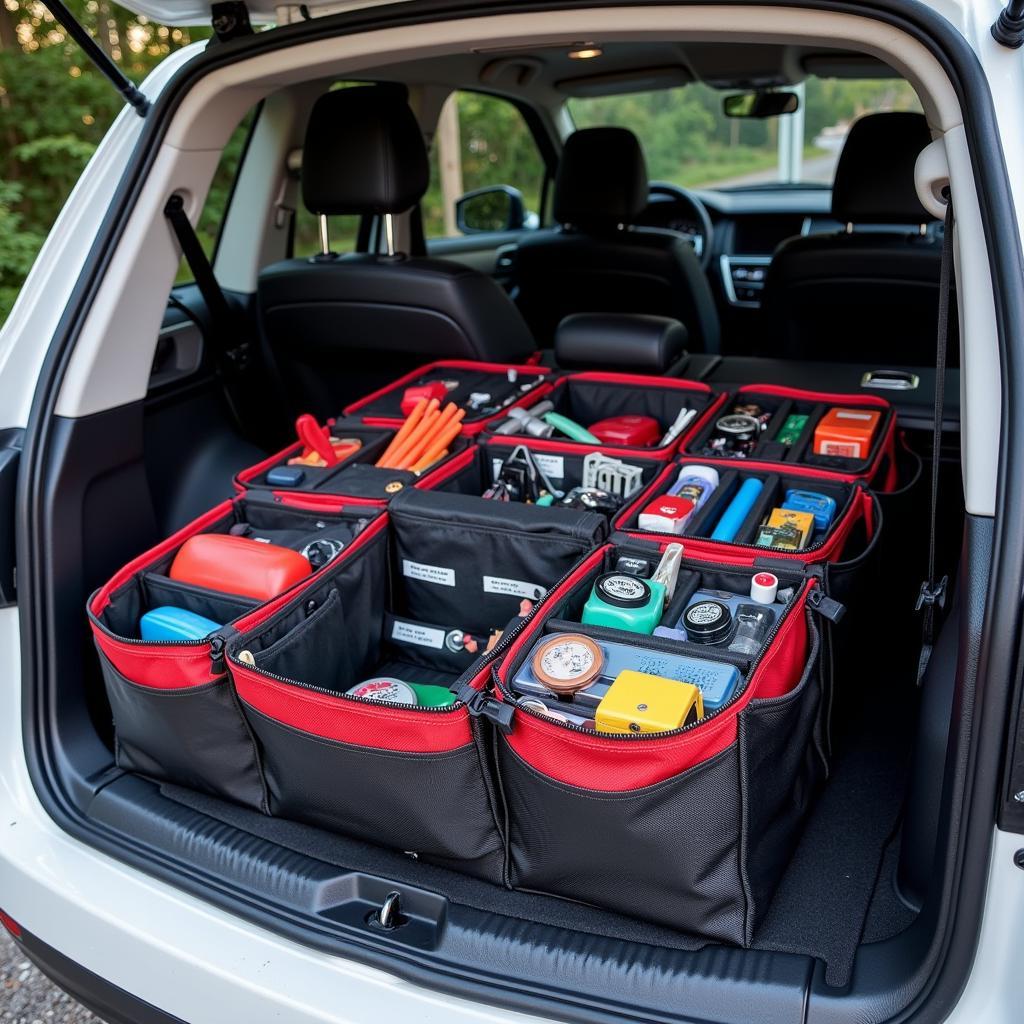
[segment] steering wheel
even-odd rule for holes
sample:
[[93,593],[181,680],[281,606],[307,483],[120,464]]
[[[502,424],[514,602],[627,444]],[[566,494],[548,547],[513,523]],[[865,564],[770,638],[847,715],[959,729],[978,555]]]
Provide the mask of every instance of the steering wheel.
[[712,253],[713,225],[706,207],[697,196],[685,188],[669,182],[653,181],[648,184],[649,194],[668,195],[690,209],[699,228],[698,232],[682,230],[678,231],[692,244],[702,269],[706,271],[710,265]]

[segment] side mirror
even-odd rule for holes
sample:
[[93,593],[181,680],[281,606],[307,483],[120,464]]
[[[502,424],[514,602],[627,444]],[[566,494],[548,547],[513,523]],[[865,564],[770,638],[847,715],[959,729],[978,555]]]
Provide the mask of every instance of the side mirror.
[[756,118],[761,119],[793,113],[799,108],[799,98],[797,93],[788,91],[767,91],[732,94],[724,98],[723,109],[725,116],[733,118]]
[[455,204],[456,223],[462,234],[514,231],[526,227],[526,212],[522,193],[516,188],[505,185],[492,185],[469,192],[460,197]]

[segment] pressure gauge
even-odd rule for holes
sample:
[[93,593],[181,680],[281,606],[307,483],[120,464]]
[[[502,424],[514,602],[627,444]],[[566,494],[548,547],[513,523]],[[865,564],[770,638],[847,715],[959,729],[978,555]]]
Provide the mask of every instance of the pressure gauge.
[[580,634],[555,634],[538,644],[533,653],[532,668],[535,677],[552,692],[562,695],[571,695],[589,686],[599,675],[604,662],[604,655],[599,645],[588,637]]

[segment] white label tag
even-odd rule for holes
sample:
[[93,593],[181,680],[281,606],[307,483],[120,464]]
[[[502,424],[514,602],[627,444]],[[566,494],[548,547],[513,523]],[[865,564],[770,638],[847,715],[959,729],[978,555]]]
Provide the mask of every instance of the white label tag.
[[415,562],[407,559],[403,559],[403,574],[412,579],[450,587],[455,587],[455,573],[453,569]]
[[[559,482],[565,478],[564,457],[545,453],[532,452],[533,459],[538,468],[548,476]],[[503,463],[502,459],[494,458],[492,462],[492,476],[495,481],[497,480]]]
[[872,418],[871,414],[842,409],[836,411],[836,418],[841,419],[859,421],[867,421]]
[[546,592],[544,587],[524,581],[484,575],[482,579],[484,592],[494,594],[513,596],[533,600],[540,600]]
[[445,634],[443,630],[403,621],[394,620],[392,638],[396,641],[427,647],[439,650],[443,649]]

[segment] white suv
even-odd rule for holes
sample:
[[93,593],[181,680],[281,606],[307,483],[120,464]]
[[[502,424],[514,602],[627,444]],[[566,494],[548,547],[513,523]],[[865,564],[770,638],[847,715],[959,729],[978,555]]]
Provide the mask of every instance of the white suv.
[[[0,922],[47,974],[110,1022],[494,1020],[781,1022],[1019,1021],[1024,1003],[1024,962],[1016,944],[1024,914],[1024,745],[1020,650],[1024,559],[1024,270],[1019,229],[1024,218],[1024,9],[1019,1],[797,0],[784,4],[492,0],[213,3],[128,0],[128,6],[165,24],[214,24],[215,38],[174,53],[135,91],[98,52],[94,55],[129,100],[68,200],[0,336]],[[119,569],[234,493],[235,474],[287,444],[295,411],[324,415],[437,357],[671,375],[719,396],[749,384],[888,398],[899,426],[893,476],[877,499],[873,558],[823,571],[837,589],[857,572],[818,742],[829,763],[792,839],[777,851],[771,900],[727,942],[643,895],[644,856],[597,825],[580,843],[604,851],[608,899],[578,893],[569,862],[550,886],[526,885],[515,830],[541,827],[541,809],[495,803],[496,878],[314,820],[237,803],[127,757],[90,636],[86,600]],[[371,120],[355,145],[346,122],[318,123],[310,111],[332,87],[370,84],[400,102],[418,135],[391,166],[371,164],[372,148],[393,126]],[[816,118],[816,102],[853,82],[874,83],[855,113],[907,127],[875,135]],[[224,154],[231,151],[233,184],[210,263],[192,231]],[[627,128],[638,138],[654,179],[674,173],[700,187],[653,180],[634,208],[600,176],[631,161]],[[574,334],[558,326],[568,314],[654,314],[684,321],[690,341],[598,320]],[[712,150],[689,149],[658,114],[697,94]],[[715,170],[712,156],[753,138],[778,142],[777,158],[743,172]],[[749,90],[748,122],[719,122],[714,90]],[[704,904],[734,899],[711,874],[695,883]],[[577,127],[603,146],[560,159]],[[373,779],[336,778],[374,802]],[[544,832],[537,860],[555,864],[554,840]],[[348,291],[330,292],[334,268],[344,270]],[[439,306],[419,296],[444,279]],[[422,143],[435,153],[430,189]],[[615,801],[597,782],[586,799]],[[759,823],[768,837],[786,812]]]

